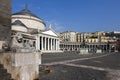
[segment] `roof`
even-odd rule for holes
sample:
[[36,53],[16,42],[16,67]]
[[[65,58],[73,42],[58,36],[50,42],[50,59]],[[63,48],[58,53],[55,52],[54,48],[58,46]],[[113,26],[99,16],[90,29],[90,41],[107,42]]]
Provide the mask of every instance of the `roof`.
[[41,19],[39,17],[34,14],[29,10],[26,8],[24,9],[19,12],[12,14],[15,15],[26,15],[35,17]]
[[23,24],[20,20],[16,20],[16,21],[12,23],[12,25],[16,25],[25,27],[26,29],[27,27],[27,26]]
[[47,30],[43,30],[41,33],[53,36],[56,36],[57,38],[58,34],[51,28]]

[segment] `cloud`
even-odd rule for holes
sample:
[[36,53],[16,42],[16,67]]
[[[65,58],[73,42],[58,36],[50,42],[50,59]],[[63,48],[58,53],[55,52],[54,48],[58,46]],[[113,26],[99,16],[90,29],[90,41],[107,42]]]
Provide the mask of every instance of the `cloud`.
[[59,24],[61,23],[56,22],[58,21],[52,20],[50,21],[46,21],[46,25],[48,29],[51,23],[51,27],[57,32],[63,32],[65,29],[66,28],[61,25]]
[[65,28],[57,23],[54,23],[53,28],[58,32],[62,32]]
[[64,32],[62,31],[66,29],[62,26],[54,26],[55,31],[60,32]]

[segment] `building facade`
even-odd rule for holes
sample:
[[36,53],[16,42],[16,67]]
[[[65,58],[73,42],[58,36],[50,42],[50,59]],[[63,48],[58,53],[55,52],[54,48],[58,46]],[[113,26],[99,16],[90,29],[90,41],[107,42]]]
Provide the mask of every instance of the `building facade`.
[[77,33],[76,36],[76,42],[81,42],[81,43],[85,41],[87,38],[88,33],[84,33],[86,32],[82,33]]
[[76,42],[76,32],[72,31],[66,31],[61,33],[60,32],[60,37],[61,41]]
[[[105,52],[112,51],[114,50],[115,52],[116,46],[116,41],[118,38],[114,36],[113,37],[109,35],[108,37],[106,34],[106,32],[96,32],[92,33],[78,33],[74,36],[76,36],[76,41],[75,42],[69,41],[63,41],[66,40],[66,37],[63,38],[65,39],[61,39],[60,45],[60,49],[64,51],[79,51],[83,48],[87,48],[88,50],[88,52],[97,52],[97,50],[101,50],[101,52]],[[63,35],[65,36],[67,35]]]
[[61,51],[59,49],[59,37],[58,35],[52,28],[46,29],[46,26],[42,19],[37,16],[30,11],[30,10],[26,8],[24,9],[19,12],[13,14],[12,17],[12,27],[11,27],[13,34],[13,38],[17,39],[16,41],[18,44],[17,46],[15,42],[15,44],[13,44],[15,41],[13,41],[12,45],[13,50],[14,48],[18,48],[16,49],[18,52],[19,47],[21,51],[26,51],[22,49],[24,48],[29,49],[30,49],[34,51],[35,50],[43,52],[57,52]]

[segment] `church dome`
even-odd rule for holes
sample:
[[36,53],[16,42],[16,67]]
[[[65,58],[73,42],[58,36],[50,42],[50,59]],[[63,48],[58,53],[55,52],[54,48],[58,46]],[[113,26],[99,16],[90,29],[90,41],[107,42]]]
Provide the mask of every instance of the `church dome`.
[[11,30],[24,32],[27,32],[27,28],[28,29],[20,20],[16,20],[16,21],[12,23],[12,25]]
[[42,19],[41,19],[34,14],[29,10],[27,9],[28,8],[24,9],[19,12],[12,14],[12,23],[16,21],[17,20],[21,21],[22,23],[28,27],[28,28],[33,29],[45,30],[45,24]]
[[23,9],[22,11],[12,14],[15,15],[25,15],[32,16],[38,18],[40,17],[38,17],[31,12],[31,11],[27,9]]

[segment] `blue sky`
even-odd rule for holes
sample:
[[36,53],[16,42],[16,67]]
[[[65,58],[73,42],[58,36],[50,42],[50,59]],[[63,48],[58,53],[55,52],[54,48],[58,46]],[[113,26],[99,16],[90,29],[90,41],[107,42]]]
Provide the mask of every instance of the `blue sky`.
[[49,24],[52,24],[52,28],[56,30],[58,32],[62,32],[67,30],[71,31],[82,32],[87,32],[104,31],[120,31],[120,0],[12,0],[12,13],[18,12],[19,11],[25,8],[25,4],[27,4],[29,9],[35,14],[39,17],[42,18],[47,25],[47,28]]

